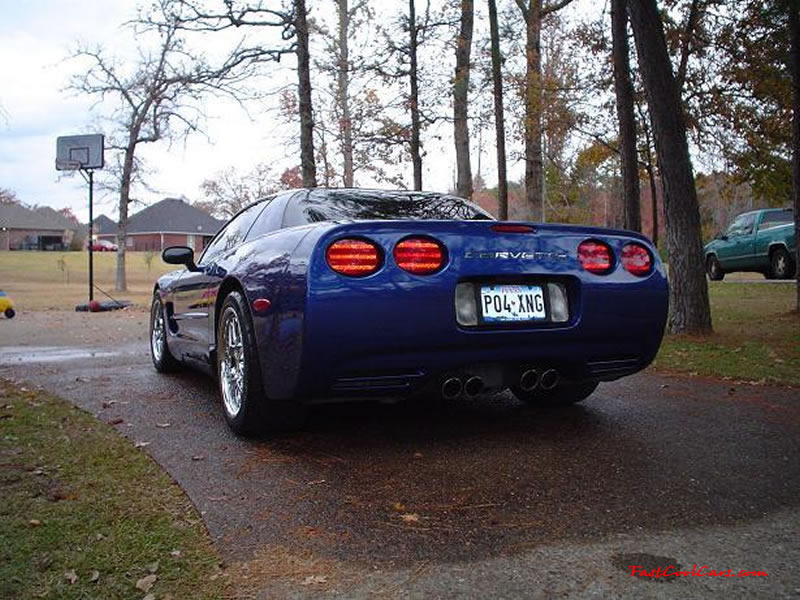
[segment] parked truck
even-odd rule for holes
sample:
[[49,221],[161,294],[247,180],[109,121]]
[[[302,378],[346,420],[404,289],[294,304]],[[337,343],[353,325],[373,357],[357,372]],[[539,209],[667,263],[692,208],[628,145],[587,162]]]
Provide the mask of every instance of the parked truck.
[[795,261],[797,240],[795,236],[793,210],[788,209],[767,209],[752,211],[738,215],[724,233],[718,235],[705,246],[705,261],[708,277],[712,280],[722,280],[727,273],[742,271],[759,272],[771,279],[788,279],[793,277],[797,266]]

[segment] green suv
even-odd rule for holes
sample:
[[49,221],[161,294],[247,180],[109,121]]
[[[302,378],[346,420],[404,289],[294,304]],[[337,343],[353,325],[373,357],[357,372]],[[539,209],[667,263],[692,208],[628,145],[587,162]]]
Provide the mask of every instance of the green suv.
[[795,262],[796,242],[794,227],[793,213],[791,209],[765,209],[745,213],[737,216],[724,234],[720,234],[704,247],[707,274],[711,280],[722,280],[725,274],[738,271],[750,271],[761,272],[769,279],[788,279],[794,276],[796,266]]

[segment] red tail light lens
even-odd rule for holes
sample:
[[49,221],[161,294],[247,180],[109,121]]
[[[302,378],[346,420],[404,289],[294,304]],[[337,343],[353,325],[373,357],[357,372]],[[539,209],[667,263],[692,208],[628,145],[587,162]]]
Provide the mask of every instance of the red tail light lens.
[[352,277],[363,277],[374,273],[381,267],[381,252],[379,247],[372,242],[361,239],[346,238],[335,241],[327,248],[326,259],[331,269],[340,274]]
[[445,250],[443,245],[435,239],[426,237],[411,237],[403,240],[396,245],[393,253],[396,264],[402,269],[408,272],[419,275],[431,274],[438,271],[445,265]]
[[633,275],[641,277],[649,274],[652,269],[652,258],[648,250],[642,245],[633,243],[629,243],[623,247],[621,255],[621,262],[624,268]]
[[579,245],[578,250],[578,258],[583,268],[593,274],[604,274],[609,272],[613,266],[613,262],[612,258],[613,254],[611,248],[605,243],[593,240],[586,240]]
[[533,226],[517,224],[497,224],[491,226],[491,230],[495,232],[502,233],[532,233],[536,230]]

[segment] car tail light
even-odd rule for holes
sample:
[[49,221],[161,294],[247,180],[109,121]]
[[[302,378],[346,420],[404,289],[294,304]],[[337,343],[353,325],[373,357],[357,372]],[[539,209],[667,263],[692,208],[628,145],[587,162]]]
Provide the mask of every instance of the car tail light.
[[340,274],[352,277],[363,277],[374,273],[381,267],[381,249],[374,243],[363,239],[345,238],[333,242],[328,248],[326,254],[327,262],[331,269]]
[[621,255],[621,263],[625,270],[636,276],[645,276],[651,272],[652,268],[652,258],[650,253],[644,246],[634,243],[629,243],[623,247]]
[[502,224],[491,225],[491,229],[492,231],[500,233],[531,233],[535,232],[535,228],[529,225],[513,224]]
[[583,268],[593,274],[604,274],[610,271],[613,265],[613,254],[611,248],[606,243],[594,240],[586,240],[579,245],[578,250],[578,258]]
[[399,242],[394,248],[394,258],[397,265],[402,269],[413,274],[422,275],[431,274],[441,269],[445,262],[445,250],[443,245],[435,239],[427,237],[410,237]]

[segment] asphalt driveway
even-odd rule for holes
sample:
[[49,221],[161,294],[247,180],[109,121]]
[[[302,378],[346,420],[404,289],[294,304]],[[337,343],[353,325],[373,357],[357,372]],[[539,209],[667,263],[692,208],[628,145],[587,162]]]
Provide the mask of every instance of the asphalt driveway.
[[[645,373],[600,387],[586,403],[557,413],[525,408],[507,394],[454,403],[431,400],[398,404],[358,404],[315,407],[305,431],[273,439],[241,440],[227,432],[213,381],[191,371],[172,376],[157,375],[148,360],[145,313],[80,314],[55,312],[26,314],[0,324],[0,376],[39,384],[110,423],[160,463],[185,490],[200,511],[242,597],[525,597],[800,597],[800,452],[800,390]],[[631,577],[631,564],[647,570],[674,565],[676,570],[699,569],[765,571],[767,577]]]

